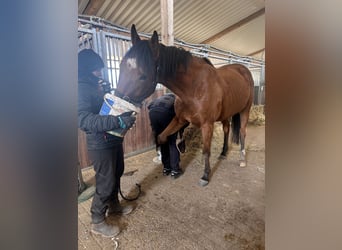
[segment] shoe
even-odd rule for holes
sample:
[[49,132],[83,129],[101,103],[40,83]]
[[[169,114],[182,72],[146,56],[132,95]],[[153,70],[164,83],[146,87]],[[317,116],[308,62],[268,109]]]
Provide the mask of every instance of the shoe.
[[103,222],[95,224],[92,224],[91,232],[98,235],[102,235],[104,237],[113,237],[117,236],[120,232],[120,230],[118,226],[112,225],[107,224],[104,220]]
[[108,215],[112,215],[117,214],[126,215],[130,214],[133,210],[134,209],[132,205],[129,205],[123,206],[119,203],[115,203],[110,205],[107,211]]
[[184,154],[186,149],[185,140],[183,139],[181,140],[177,140],[176,146],[178,151],[183,154],[183,152]]
[[179,170],[172,170],[171,173],[171,177],[175,179],[182,175],[183,173],[182,169],[177,169]]
[[166,176],[170,174],[171,173],[171,169],[167,168],[164,168],[163,171],[163,175]]

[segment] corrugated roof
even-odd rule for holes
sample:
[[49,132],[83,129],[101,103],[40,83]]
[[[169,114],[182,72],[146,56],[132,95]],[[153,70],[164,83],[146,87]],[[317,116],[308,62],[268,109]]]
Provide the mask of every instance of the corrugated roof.
[[[263,0],[174,0],[174,38],[190,43],[198,44],[208,40],[207,44],[216,48],[233,52],[244,56],[249,55],[260,59],[264,59],[265,40],[265,19],[264,10],[265,4]],[[93,15],[104,19],[114,24],[128,28],[134,23],[138,31],[145,33],[152,33],[155,29],[160,35],[161,29],[160,0],[79,0],[79,14]]]

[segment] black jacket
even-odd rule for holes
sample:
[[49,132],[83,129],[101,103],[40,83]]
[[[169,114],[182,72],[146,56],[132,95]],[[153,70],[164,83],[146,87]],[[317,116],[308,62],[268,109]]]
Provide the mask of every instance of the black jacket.
[[171,119],[175,116],[174,104],[175,100],[175,95],[171,93],[169,93],[151,101],[148,106],[148,110],[151,112],[157,111],[162,112],[168,114]]
[[84,77],[79,77],[78,84],[78,125],[80,129],[86,132],[88,150],[108,149],[116,145],[122,144],[123,138],[114,136],[110,134],[106,133],[106,131],[109,131],[119,127],[119,125],[117,117],[111,115],[105,116],[99,115],[100,110],[103,102],[103,97],[105,93],[102,87],[98,84],[99,78],[91,75],[90,77],[89,75]]

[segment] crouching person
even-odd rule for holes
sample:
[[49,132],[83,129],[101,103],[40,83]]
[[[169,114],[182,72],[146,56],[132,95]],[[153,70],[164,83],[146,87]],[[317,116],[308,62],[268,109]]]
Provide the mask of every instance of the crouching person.
[[[155,138],[165,129],[175,116],[174,105],[175,99],[175,95],[171,93],[168,93],[150,102],[149,106],[148,104],[149,115],[151,126],[155,136]],[[172,178],[177,178],[184,173],[180,166],[180,150],[183,154],[185,150],[185,144],[183,139],[180,143],[176,143],[178,134],[179,132],[181,137],[185,128],[189,124],[186,124],[181,130],[167,137],[167,143],[160,145],[161,158],[163,166],[163,175],[171,175]]]

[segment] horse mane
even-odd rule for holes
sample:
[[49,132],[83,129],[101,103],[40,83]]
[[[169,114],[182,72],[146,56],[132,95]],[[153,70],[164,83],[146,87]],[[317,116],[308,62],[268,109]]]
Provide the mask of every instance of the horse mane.
[[158,62],[159,68],[159,76],[162,78],[169,78],[173,79],[176,76],[178,68],[183,65],[185,72],[192,57],[191,52],[187,51],[182,48],[178,48],[174,46],[166,46],[162,44],[160,44],[160,53]]
[[[184,49],[173,46],[166,46],[163,44],[159,44],[159,58],[157,63],[159,67],[158,72],[159,77],[164,78],[169,78],[174,79],[180,66],[183,66],[185,71],[186,71],[189,63],[192,57],[192,54]],[[127,58],[137,58],[137,64],[144,68],[144,71],[149,72],[155,72],[156,67],[155,63],[153,59],[153,55],[152,50],[147,40],[143,40],[133,46],[129,49],[125,56]],[[202,58],[206,63],[214,67],[210,60],[207,58]]]

